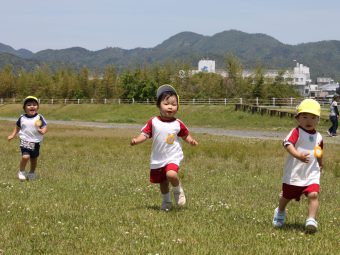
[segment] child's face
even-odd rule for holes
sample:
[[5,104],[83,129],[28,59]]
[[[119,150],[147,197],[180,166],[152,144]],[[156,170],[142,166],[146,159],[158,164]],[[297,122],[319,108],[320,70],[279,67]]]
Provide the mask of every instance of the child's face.
[[173,118],[177,112],[178,108],[178,105],[177,98],[174,94],[173,96],[168,97],[161,101],[160,106],[160,113],[163,118]]
[[297,121],[299,125],[300,126],[304,129],[309,131],[314,130],[318,123],[319,119],[319,117],[313,114],[309,113],[300,113],[297,118]]
[[32,101],[28,101],[25,105],[24,109],[26,114],[30,116],[34,116],[37,112],[39,107],[37,103],[38,102]]

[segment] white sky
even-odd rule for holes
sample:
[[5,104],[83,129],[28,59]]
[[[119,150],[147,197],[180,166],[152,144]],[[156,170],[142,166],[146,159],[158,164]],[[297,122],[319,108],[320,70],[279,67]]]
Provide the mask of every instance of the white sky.
[[223,31],[234,29],[249,33],[263,33],[273,37],[285,44],[295,44],[328,40],[340,40],[340,30],[337,25],[340,21],[340,0],[287,0],[283,1],[275,0],[210,0],[206,1],[198,0],[59,0],[0,0],[0,42],[16,49],[24,48],[35,52],[46,49],[63,49],[78,46],[94,51],[109,47],[119,47],[125,49],[132,49],[138,47],[150,48],[154,47],[175,34],[185,31],[194,32],[206,36],[210,36]]

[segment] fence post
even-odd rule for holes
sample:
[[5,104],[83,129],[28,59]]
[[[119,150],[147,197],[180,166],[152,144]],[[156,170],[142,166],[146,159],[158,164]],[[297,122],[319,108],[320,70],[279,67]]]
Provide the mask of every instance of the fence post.
[[105,97],[104,102],[104,104],[107,104],[107,99]]
[[121,99],[119,97],[118,102],[118,104],[121,104]]
[[77,100],[78,104],[80,104],[80,99]]
[[1,98],[1,104],[3,104],[3,98]]
[[275,98],[272,98],[272,105],[275,106]]
[[193,98],[193,104],[195,104],[195,98]]
[[226,107],[227,101],[227,100],[228,99],[224,98],[224,103]]
[[52,97],[51,102],[52,106],[54,103],[54,99]]
[[290,105],[292,108],[293,104],[293,98],[291,96],[290,101]]
[[243,102],[243,99],[241,97],[240,99],[240,103],[242,106]]
[[92,105],[94,101],[92,97],[91,99],[91,103]]
[[209,97],[209,106],[211,103],[211,99]]
[[64,99],[64,104],[67,104],[67,99]]
[[149,104],[149,99],[147,97],[147,104]]
[[260,105],[259,104],[259,99],[260,98],[256,97],[256,106]]
[[132,104],[136,103],[135,102],[134,98],[132,98]]
[[16,99],[14,97],[13,99],[13,103],[15,103]]

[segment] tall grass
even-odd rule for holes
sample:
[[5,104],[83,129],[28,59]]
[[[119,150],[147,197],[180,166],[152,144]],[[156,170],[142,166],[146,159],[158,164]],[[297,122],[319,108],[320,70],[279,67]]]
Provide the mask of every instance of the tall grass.
[[[195,148],[184,144],[185,159],[179,172],[187,197],[187,206],[183,209],[176,208],[167,213],[160,211],[161,198],[157,185],[151,185],[148,180],[149,160],[151,141],[134,147],[129,146],[130,138],[137,134],[139,130],[115,130],[51,125],[42,146],[37,172],[40,179],[33,182],[20,182],[17,178],[17,170],[20,157],[17,139],[8,144],[7,139],[0,139],[2,149],[0,171],[0,254],[300,254],[339,254],[339,176],[338,167],[340,163],[338,155],[339,145],[327,144],[325,152],[325,172],[322,178],[322,188],[320,197],[319,230],[315,235],[306,235],[302,227],[306,217],[307,201],[293,202],[289,205],[287,226],[281,230],[273,229],[271,222],[274,209],[277,205],[280,189],[283,164],[287,155],[279,141],[252,139],[241,139],[193,134],[201,143]],[[14,123],[1,121],[0,135],[4,138],[12,131]]]

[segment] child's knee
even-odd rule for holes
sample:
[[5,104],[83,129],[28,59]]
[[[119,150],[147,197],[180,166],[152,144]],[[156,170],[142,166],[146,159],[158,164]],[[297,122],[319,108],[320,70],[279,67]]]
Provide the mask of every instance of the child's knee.
[[170,170],[166,172],[167,179],[169,180],[170,178],[170,180],[174,179],[178,179],[178,177],[177,172],[173,170]]
[[25,154],[23,155],[22,156],[22,160],[27,161],[30,159],[30,155],[26,154]]
[[312,192],[308,194],[308,198],[311,199],[317,199],[318,197],[318,192]]

